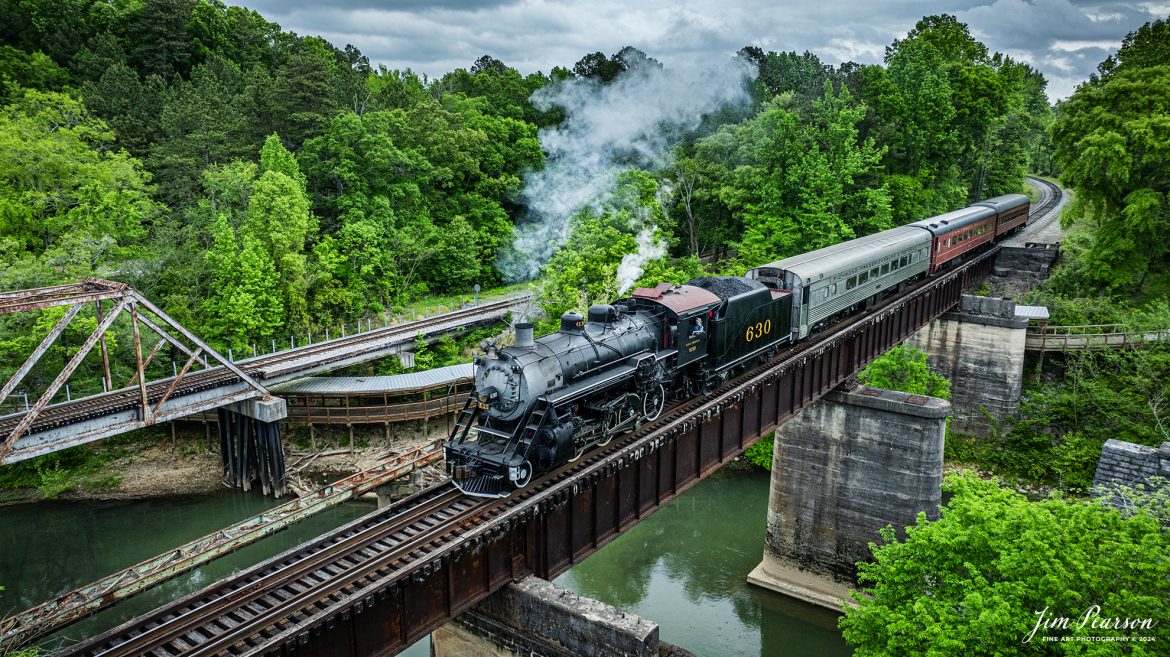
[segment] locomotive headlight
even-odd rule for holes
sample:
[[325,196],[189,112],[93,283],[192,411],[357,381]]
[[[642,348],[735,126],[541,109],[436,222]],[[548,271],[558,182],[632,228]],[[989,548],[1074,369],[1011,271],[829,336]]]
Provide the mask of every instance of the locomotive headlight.
[[509,480],[514,481],[518,480],[519,473],[517,467],[508,467],[508,474]]

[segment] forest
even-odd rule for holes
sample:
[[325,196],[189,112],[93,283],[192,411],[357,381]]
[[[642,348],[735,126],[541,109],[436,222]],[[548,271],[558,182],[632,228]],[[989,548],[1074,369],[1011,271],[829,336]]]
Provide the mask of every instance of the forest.
[[[435,79],[371,64],[358,49],[284,31],[253,11],[211,0],[3,1],[0,8],[0,260],[0,288],[11,290],[75,281],[90,275],[128,282],[217,347],[237,350],[382,315],[431,294],[468,294],[475,283],[489,288],[547,273],[539,288],[549,313],[617,292],[617,268],[647,234],[655,247],[644,278],[686,278],[714,259],[713,269],[731,271],[957,207],[979,198],[1023,190],[1023,172],[1051,169],[1048,127],[1053,117],[1038,71],[985,48],[951,15],[930,16],[888,47],[884,65],[826,65],[813,54],[742,48],[718,85],[729,88],[696,114],[654,117],[655,158],[637,158],[614,146],[605,174],[611,184],[565,210],[546,261],[523,269],[508,265],[526,250],[520,234],[547,203],[566,203],[553,186],[541,199],[533,182],[574,157],[574,150],[555,148],[578,110],[566,90],[630,100],[670,70],[633,46],[527,76],[488,55]],[[27,325],[8,325],[3,341],[28,341]]]

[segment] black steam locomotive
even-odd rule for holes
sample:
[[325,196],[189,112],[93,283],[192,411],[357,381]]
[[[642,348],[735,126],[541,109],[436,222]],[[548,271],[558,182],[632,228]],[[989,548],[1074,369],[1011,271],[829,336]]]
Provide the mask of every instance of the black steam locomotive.
[[664,283],[654,288],[638,288],[631,297],[590,307],[586,318],[573,311],[563,314],[559,331],[534,341],[532,324],[517,324],[515,346],[490,350],[476,359],[476,387],[444,448],[448,473],[459,488],[471,495],[498,497],[529,484],[533,476],[580,457],[582,453],[658,417],[669,399],[684,399],[719,385],[733,374],[772,358],[790,340],[791,292],[770,289],[760,282],[740,277],[705,277],[680,285]]

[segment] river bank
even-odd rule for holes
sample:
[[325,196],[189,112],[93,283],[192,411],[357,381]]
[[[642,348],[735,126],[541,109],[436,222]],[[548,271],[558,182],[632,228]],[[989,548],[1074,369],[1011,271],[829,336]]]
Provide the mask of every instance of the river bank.
[[[206,495],[224,490],[222,463],[213,428],[210,443],[204,430],[178,429],[172,438],[168,430],[123,437],[80,446],[38,459],[5,466],[0,479],[0,506],[34,503],[49,500],[72,501],[111,501]],[[425,443],[448,435],[445,423],[432,422],[425,430],[421,422],[404,424],[395,432],[395,440],[385,441],[381,428],[355,431],[355,444],[351,451],[346,432],[317,430],[317,438],[312,447],[303,435],[308,429],[296,427],[285,437],[286,461],[294,491],[304,493],[370,467]]]

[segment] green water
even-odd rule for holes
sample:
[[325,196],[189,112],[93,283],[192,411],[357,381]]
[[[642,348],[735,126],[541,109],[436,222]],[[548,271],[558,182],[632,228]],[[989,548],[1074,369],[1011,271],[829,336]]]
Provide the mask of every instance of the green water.
[[583,595],[603,601],[659,623],[661,638],[703,657],[747,657],[830,656],[851,654],[836,628],[837,614],[746,584],[746,576],[762,559],[769,480],[764,472],[719,472],[699,484],[558,578],[555,582]]
[[[769,477],[764,473],[725,472],[713,475],[557,579],[558,584],[659,622],[662,638],[704,657],[827,655],[850,655],[836,628],[836,614],[746,584],[747,573],[761,561]],[[212,496],[116,502],[65,503],[53,502],[0,507],[0,586],[0,613],[9,615],[267,509],[278,502],[256,494],[227,490]],[[373,511],[374,503],[361,501],[345,504],[177,578],[70,627],[42,642],[45,647],[60,647],[97,634]],[[429,656],[429,644],[425,638],[402,654],[411,657]]]
[[[8,616],[270,508],[281,502],[255,493],[227,490],[215,495],[115,502],[47,502],[0,507],[0,584],[7,588],[0,592],[0,615]],[[356,501],[329,510],[193,571],[187,573],[69,627],[41,642],[47,648],[61,647],[105,631],[135,617],[293,547],[374,510],[374,502]]]

